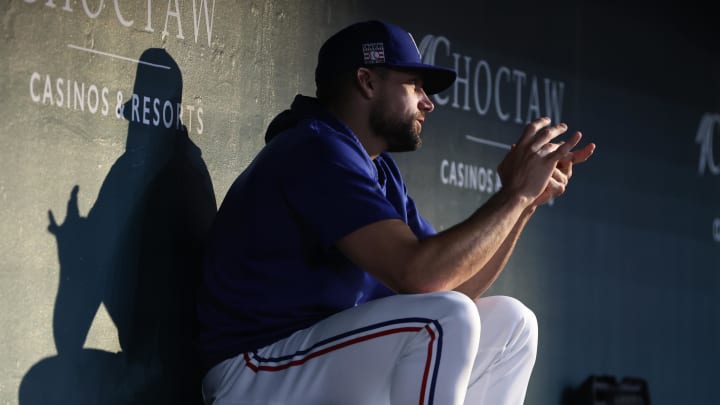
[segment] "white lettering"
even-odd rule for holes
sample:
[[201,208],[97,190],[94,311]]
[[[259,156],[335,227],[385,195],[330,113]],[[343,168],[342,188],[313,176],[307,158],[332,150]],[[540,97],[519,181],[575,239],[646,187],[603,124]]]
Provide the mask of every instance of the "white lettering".
[[154,32],[154,31],[151,25],[151,15],[152,15],[151,11],[152,7],[151,6],[152,0],[147,0],[147,24],[144,29],[148,32]]
[[524,123],[521,117],[522,101],[522,89],[524,84],[526,80],[526,76],[525,72],[518,70],[512,70],[513,76],[517,84],[516,87],[516,108],[515,123],[520,124]]
[[[73,11],[70,7],[70,0],[66,0],[65,5],[62,9],[62,10],[67,11]],[[56,8],[56,6],[53,0],[48,0],[45,4],[45,6],[52,8]],[[29,1],[25,1],[29,3],[34,3],[35,1],[36,0]]]
[[84,111],[85,83],[81,83],[78,87],[78,82],[74,82],[73,86],[74,90],[74,94],[73,107],[76,111],[78,108],[78,100],[79,102],[81,111]]
[[[97,87],[94,85],[90,85],[88,90],[87,99],[88,110],[93,114],[97,112],[99,104],[99,93]],[[93,99],[93,93],[94,95],[94,102]]]
[[104,0],[100,0],[96,11],[95,12],[91,11],[87,3],[87,0],[82,0],[83,9],[84,9],[86,14],[89,18],[93,19],[97,18],[100,14],[104,6]]
[[134,122],[139,122],[140,119],[139,114],[139,97],[137,94],[133,94],[132,97],[131,118],[130,120]]
[[446,160],[442,160],[441,165],[440,176],[441,174],[441,182],[444,184],[448,184],[449,180],[447,176],[445,175],[447,167],[449,166],[449,162]]
[[123,92],[119,91],[116,94],[116,105],[115,112],[116,118],[121,119],[124,115],[124,109],[125,105],[123,102],[124,98],[122,93]]
[[[432,96],[435,104],[465,111],[473,111],[482,116],[486,115],[492,106],[498,119],[505,122],[512,118],[512,123],[523,124],[539,117],[542,110],[556,122],[562,122],[562,109],[564,98],[564,82],[545,78],[540,78],[521,69],[501,65],[495,72],[488,61],[481,59],[474,63],[472,56],[451,52],[451,43],[446,37],[427,35],[422,40],[419,47],[424,63],[449,66],[454,66],[458,76],[453,86],[453,92],[444,96],[437,94]],[[437,52],[439,45],[444,46],[445,52]],[[473,97],[470,101],[469,92],[472,87]],[[539,85],[539,80],[543,80],[544,86]],[[474,109],[469,106],[474,101]],[[544,95],[540,94],[544,89]]]
[[30,79],[30,94],[31,98],[34,102],[39,103],[41,99],[41,96],[35,94],[34,87],[34,83],[37,81],[41,80],[41,76],[38,72],[33,72]]
[[195,111],[195,107],[191,105],[187,105],[186,108],[189,111],[188,116],[189,116],[188,121],[188,131],[192,131],[192,122],[193,112]]
[[70,97],[71,91],[70,92],[71,81],[69,80],[67,80],[66,85],[67,83],[66,90],[66,98],[67,102],[66,104],[68,109],[70,109],[71,108],[70,103],[71,95]]
[[164,38],[169,35],[169,32],[167,31],[168,21],[171,16],[175,17],[177,22],[178,29],[178,33],[176,37],[180,39],[184,39],[182,31],[182,27],[180,11],[179,7],[178,0],[174,0],[175,5],[175,10],[171,12],[171,7],[173,0],[168,0],[168,6],[166,15],[166,19],[162,35],[163,39]]
[[[476,66],[474,79],[476,84],[474,87],[474,94],[476,111],[481,115],[485,115],[488,111],[490,107],[492,94],[491,91],[491,73],[489,64],[485,61],[481,60]],[[479,76],[482,69],[485,73],[485,86],[486,90],[485,95],[485,106],[482,108],[479,97]]]
[[101,110],[101,114],[106,117],[109,111],[109,106],[107,97],[109,93],[109,92],[108,88],[104,87],[102,90],[101,94],[102,98],[103,106]]
[[202,119],[202,116],[204,112],[202,107],[198,107],[197,112],[198,127],[197,132],[200,136],[203,132],[204,128],[204,123]]
[[64,103],[64,95],[62,89],[63,82],[64,82],[62,78],[58,78],[56,81],[56,104],[58,107],[62,107]]
[[[205,22],[208,44],[209,47],[211,44],[212,29],[214,16],[215,0],[213,0],[212,5],[212,11],[208,17],[208,0],[200,0],[200,9],[204,9]],[[202,14],[196,13],[196,0],[193,0],[193,12],[194,34],[195,41],[197,44],[198,40],[199,29],[202,18]]]
[[[139,10],[146,18],[146,23],[142,29],[147,32],[155,32],[154,25],[158,24],[162,27],[161,36],[162,40],[171,35],[169,30],[173,29],[169,21],[171,17],[175,20],[172,25],[177,25],[175,37],[179,39],[184,39],[183,22],[188,25],[191,17],[195,43],[198,44],[204,34],[207,39],[207,45],[212,46],[216,0],[192,0],[192,16],[190,13],[189,0],[167,0],[167,6],[164,25],[160,16],[153,15],[153,0],[146,0],[137,2],[118,0],[107,0],[112,2],[112,6],[115,17],[122,27],[131,28],[137,19],[133,18],[134,7],[144,7],[137,3],[145,2],[146,11]],[[24,4],[33,5],[41,4],[50,9],[58,10],[61,5],[64,12],[73,12],[72,3],[80,3],[84,13],[88,18],[95,20],[103,13],[104,9],[109,7],[105,0],[40,0],[23,0]],[[155,16],[156,21],[152,21]]]
[[545,87],[546,111],[546,116],[551,118],[555,122],[561,122],[561,107],[563,99],[564,87],[564,82],[553,82],[549,79],[544,79]]
[[491,194],[497,191],[501,188],[501,183],[498,173],[491,169],[461,162],[450,161],[446,159],[442,159],[440,166],[440,179],[442,184],[465,189],[474,190],[483,193]]
[[453,52],[453,56],[455,61],[455,68],[457,75],[454,85],[454,100],[452,106],[454,108],[458,108],[461,106],[458,102],[458,89],[460,85],[464,85],[464,103],[462,109],[466,111],[470,111],[469,100],[469,93],[470,63],[471,59],[468,55],[464,57],[465,63],[465,67],[466,77],[460,77],[459,59],[461,55]]
[[127,27],[133,26],[134,20],[125,20],[120,10],[118,0],[114,0],[114,4],[115,12],[119,22],[124,26]]
[[[109,89],[106,87],[100,87],[94,84],[88,84],[75,81],[65,78],[52,78],[49,74],[44,76],[44,82],[42,96],[37,91],[37,85],[43,78],[41,74],[34,72],[30,78],[30,96],[33,101],[45,105],[52,105],[58,107],[84,111],[87,105],[88,112],[94,114],[100,111],[102,115],[107,116],[109,109],[108,99]],[[120,93],[118,101],[120,104],[121,98]]]
[[706,168],[712,175],[720,175],[720,160],[716,164],[713,140],[716,134],[720,137],[720,114],[714,113],[707,113],[702,116],[697,132],[695,142],[700,145],[700,151],[698,167],[698,171],[699,175],[704,175]]
[[[29,97],[34,103],[70,109],[106,116],[110,115],[109,89],[95,84],[79,82],[66,78],[54,78],[50,75],[33,72],[29,78]],[[190,132],[194,127],[197,134],[203,134],[205,129],[204,110],[200,105],[186,105],[167,100],[137,94],[133,94],[128,102],[125,102],[121,91],[116,91],[115,117],[119,119],[127,119],[131,122],[157,127],[172,128],[174,122],[176,130],[181,128],[183,111],[187,111],[186,115]],[[129,110],[126,117],[126,106]]]
[[49,75],[46,75],[46,76],[42,101],[43,104],[46,104],[46,101],[49,101],[49,104],[52,105],[54,104],[53,101],[52,89],[51,80]]
[[540,104],[538,90],[537,81],[536,77],[533,77],[530,88],[530,93],[528,101],[528,110],[526,118],[526,122],[530,122],[534,119],[540,118]]
[[479,190],[482,191],[488,190],[492,190],[492,179],[491,177],[493,173],[492,171],[481,167],[478,171],[478,178]]
[[498,71],[496,74],[494,91],[496,112],[499,118],[503,121],[507,121],[510,115],[509,113],[504,113],[501,108],[500,95],[500,90],[501,76],[505,76],[507,77],[506,81],[509,82],[510,71],[507,67],[503,66],[498,69]]
[[153,102],[153,109],[154,115],[153,124],[154,126],[158,126],[160,121],[160,114],[159,109],[160,103],[160,99],[156,98],[155,98]]
[[[166,128],[171,128],[172,124],[173,116],[173,110],[172,103],[168,100],[166,100],[163,106],[163,123]],[[169,109],[169,114],[168,112]]]
[[150,120],[148,118],[148,114],[150,110],[149,104],[151,100],[149,96],[143,96],[143,107],[142,112],[143,110],[142,118],[142,122],[145,126],[150,124]]
[[182,116],[182,104],[180,103],[176,103],[176,113],[177,111],[176,118],[176,129],[180,129]]

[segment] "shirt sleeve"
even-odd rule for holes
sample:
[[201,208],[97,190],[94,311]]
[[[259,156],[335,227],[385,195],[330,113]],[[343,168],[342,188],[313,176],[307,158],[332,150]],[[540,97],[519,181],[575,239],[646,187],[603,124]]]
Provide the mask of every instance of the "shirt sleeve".
[[422,239],[436,234],[436,230],[433,227],[419,212],[413,200],[410,196],[399,169],[397,165],[390,155],[384,153],[377,160],[385,173],[387,178],[386,187],[386,195],[393,196],[388,199],[395,201],[394,206],[403,213],[406,222],[418,239]]
[[418,239],[423,239],[436,234],[437,233],[433,226],[423,217],[419,213],[412,198],[407,194],[406,211],[407,209],[408,224],[415,234]]
[[305,227],[315,234],[323,246],[329,247],[348,234],[366,225],[385,219],[402,219],[397,211],[384,195],[377,182],[377,173],[375,167],[359,143],[347,135],[336,132],[336,134],[319,134],[298,145],[294,155],[300,157],[286,175],[284,183],[284,194],[288,204]]

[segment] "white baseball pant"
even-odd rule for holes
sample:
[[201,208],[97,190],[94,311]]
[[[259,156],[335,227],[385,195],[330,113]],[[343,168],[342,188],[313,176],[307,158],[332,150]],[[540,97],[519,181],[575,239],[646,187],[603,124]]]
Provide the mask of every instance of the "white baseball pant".
[[535,360],[537,345],[537,323],[534,313],[516,299],[502,296],[486,297],[473,301],[463,294],[451,291],[428,294],[398,295],[372,301],[334,315],[275,343],[255,351],[241,354],[216,365],[203,379],[203,396],[207,404],[277,405],[430,404],[440,405],[485,404],[493,405],[522,404]]

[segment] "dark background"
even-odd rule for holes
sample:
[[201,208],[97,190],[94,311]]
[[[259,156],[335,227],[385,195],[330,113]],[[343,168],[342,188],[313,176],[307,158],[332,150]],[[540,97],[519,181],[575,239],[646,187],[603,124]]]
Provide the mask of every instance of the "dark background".
[[[695,139],[703,115],[720,110],[720,37],[715,17],[707,9],[686,5],[590,2],[474,4],[443,2],[444,8],[434,13],[431,21],[410,18],[405,8],[389,14],[390,19],[409,27],[418,43],[425,34],[442,35],[451,40],[451,52],[472,56],[471,67],[483,58],[495,69],[501,65],[565,82],[562,120],[599,146],[591,161],[577,169],[566,194],[549,206],[539,210],[529,225],[507,269],[489,293],[515,295],[536,311],[540,324],[540,352],[526,403],[531,404],[556,404],[590,375],[637,376],[647,380],[653,404],[714,403],[720,336],[720,246],[713,238],[713,219],[720,217],[720,178],[706,170],[702,176],[698,171],[700,146]],[[470,214],[489,195],[440,183],[440,169],[443,158],[495,168],[505,152],[464,140],[467,133],[509,144],[519,136],[522,127],[511,120],[502,123],[494,114],[481,115],[439,105],[426,121],[423,150],[398,157],[418,206],[438,228],[448,227]],[[714,161],[720,160],[720,126],[714,127]],[[443,59],[451,66],[453,58]]]
[[[564,85],[560,118],[599,147],[590,162],[578,167],[566,194],[536,212],[506,270],[489,293],[517,296],[536,312],[540,323],[540,349],[526,404],[559,404],[591,374],[646,378],[654,405],[717,403],[714,384],[720,357],[720,243],[713,236],[713,222],[720,218],[720,177],[707,169],[700,174],[701,145],[696,141],[702,120],[720,115],[720,38],[716,15],[703,3],[471,1],[216,0],[211,44],[203,30],[195,40],[191,0],[179,1],[184,38],[178,38],[177,18],[166,18],[168,3],[152,1],[151,31],[146,31],[147,2],[118,3],[130,29],[117,20],[113,2],[106,1],[97,18],[87,17],[80,1],[71,1],[72,12],[63,11],[64,3],[12,1],[0,3],[0,116],[0,289],[0,403],[175,403],[198,398],[185,357],[197,247],[215,204],[262,146],[266,124],[299,93],[312,96],[315,55],[323,40],[346,24],[369,18],[387,19],[410,30],[418,44],[428,35],[447,37],[451,55],[437,55],[436,63],[453,66],[453,52],[471,59],[471,69],[484,60],[495,73],[502,65],[528,74],[520,105],[526,119],[529,81],[535,77],[543,100],[545,78]],[[452,99],[446,106],[439,103],[424,125],[422,150],[396,156],[419,210],[440,230],[466,218],[492,194],[442,183],[443,160],[493,170],[505,154],[502,149],[467,141],[466,134],[510,145],[519,135],[525,122],[515,123],[516,87],[505,83],[499,93],[512,119],[452,108],[453,88],[438,96]],[[189,131],[161,131],[121,119],[33,101],[28,87],[32,72],[110,89],[111,111],[115,105],[115,92],[164,94],[179,87],[183,105],[203,109],[203,132],[196,115],[182,117]],[[164,48],[182,77],[143,78],[136,64],[68,48],[71,44],[136,59],[148,50]],[[713,161],[720,164],[720,123],[710,133]],[[169,34],[161,34],[167,19]]]

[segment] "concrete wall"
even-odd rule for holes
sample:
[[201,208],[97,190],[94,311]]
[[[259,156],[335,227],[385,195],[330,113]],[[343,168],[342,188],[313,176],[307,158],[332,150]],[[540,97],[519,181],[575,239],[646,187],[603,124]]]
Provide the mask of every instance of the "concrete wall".
[[579,384],[589,373],[646,377],[655,404],[712,403],[715,366],[720,362],[720,305],[716,297],[720,288],[720,51],[712,42],[718,32],[658,9],[623,9],[597,5],[452,2],[309,1],[147,0],[135,2],[107,0],[11,0],[0,3],[0,207],[0,403],[177,403],[197,398],[188,352],[192,290],[202,236],[231,182],[262,146],[265,125],[299,93],[312,95],[315,55],[324,38],[350,22],[373,17],[392,21],[411,30],[426,60],[458,68],[462,80],[435,98],[436,110],[426,121],[422,151],[397,157],[420,210],[441,230],[464,218],[498,189],[495,167],[528,119],[547,114],[581,131],[600,146],[593,162],[579,168],[567,194],[536,214],[508,267],[491,292],[518,296],[536,311],[541,324],[541,348],[527,404],[560,404],[565,389]]

